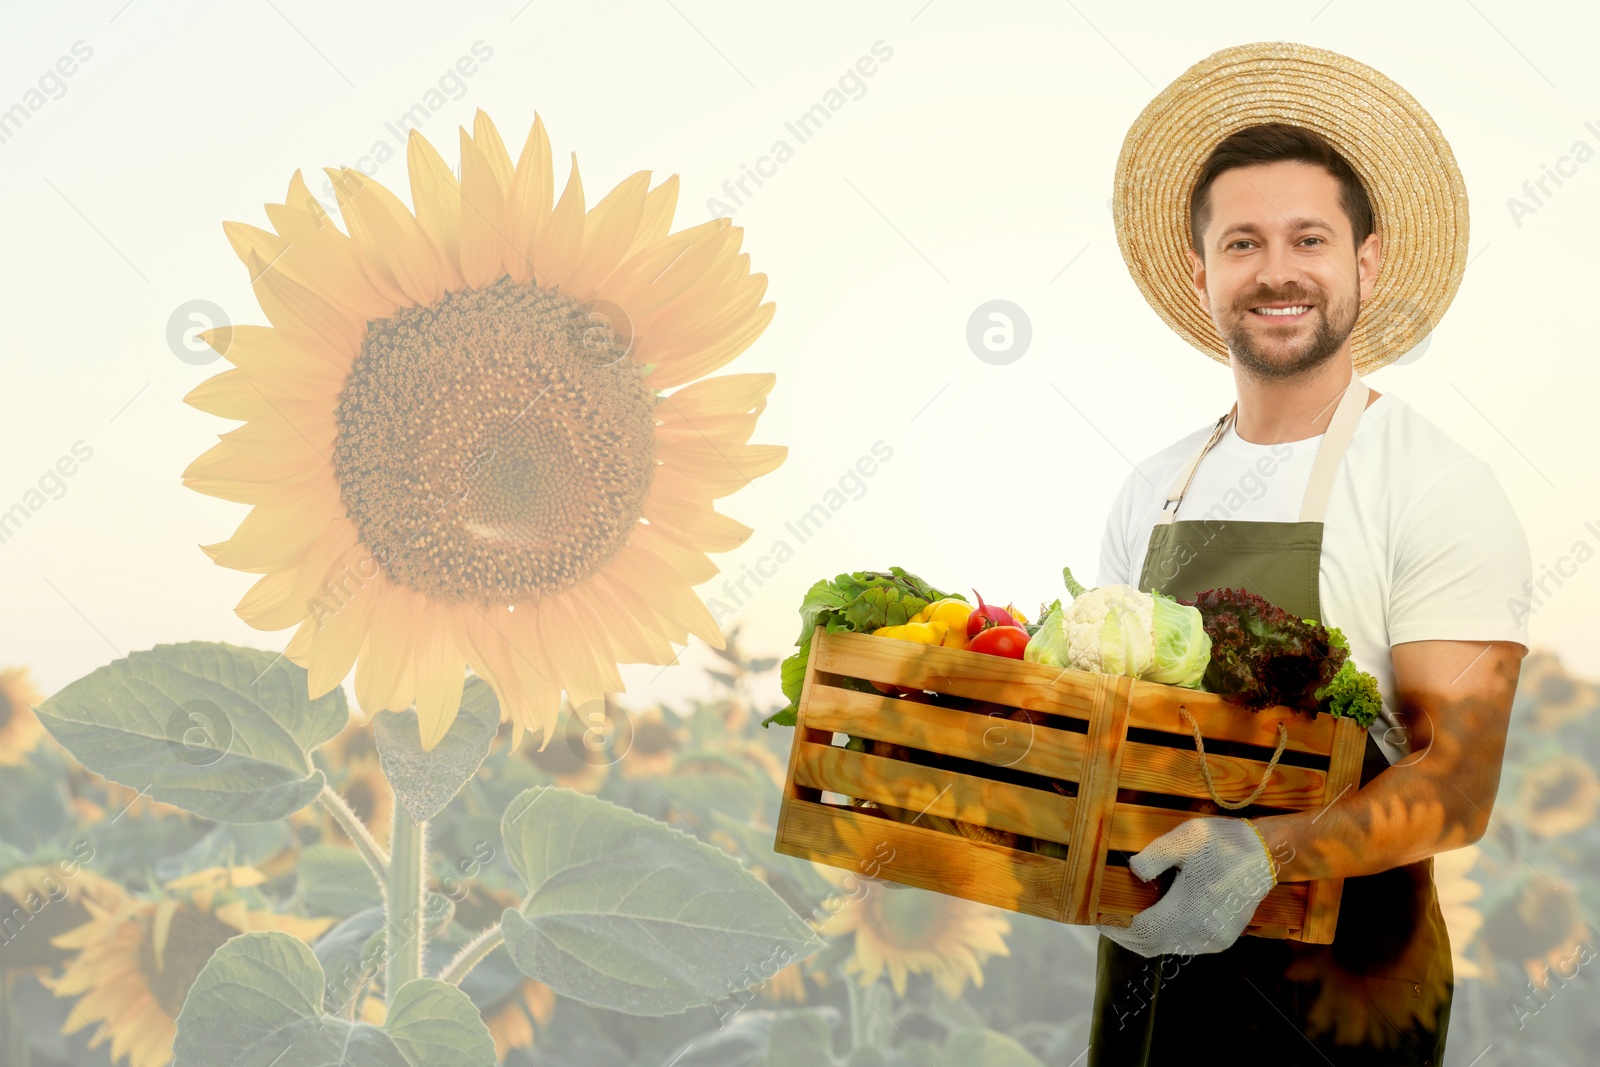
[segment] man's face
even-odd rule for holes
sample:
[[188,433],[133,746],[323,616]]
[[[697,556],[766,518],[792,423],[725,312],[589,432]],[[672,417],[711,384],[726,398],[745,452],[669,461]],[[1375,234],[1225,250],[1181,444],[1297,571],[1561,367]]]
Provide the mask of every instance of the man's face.
[[[1350,224],[1340,206],[1338,181],[1322,167],[1296,162],[1277,162],[1231,169],[1218,176],[1210,190],[1212,212],[1204,237],[1205,260],[1189,252],[1197,294],[1229,347],[1234,363],[1258,379],[1289,379],[1309,372],[1337,355],[1348,355],[1348,343],[1362,300],[1371,296],[1381,251],[1376,233],[1368,236],[1359,250],[1354,247]],[[1284,305],[1304,309],[1284,314]]]

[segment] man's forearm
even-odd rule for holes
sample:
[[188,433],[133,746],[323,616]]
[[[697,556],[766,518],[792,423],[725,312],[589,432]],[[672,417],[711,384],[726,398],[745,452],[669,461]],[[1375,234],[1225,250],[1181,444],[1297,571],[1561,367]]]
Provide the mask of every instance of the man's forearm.
[[1476,809],[1468,796],[1448,780],[1450,776],[1430,773],[1425,752],[1416,752],[1378,773],[1361,789],[1350,788],[1330,805],[1306,811],[1253,818],[1278,866],[1278,882],[1364,876],[1417,861],[1437,853],[1464,846],[1479,838],[1487,821],[1487,813]]

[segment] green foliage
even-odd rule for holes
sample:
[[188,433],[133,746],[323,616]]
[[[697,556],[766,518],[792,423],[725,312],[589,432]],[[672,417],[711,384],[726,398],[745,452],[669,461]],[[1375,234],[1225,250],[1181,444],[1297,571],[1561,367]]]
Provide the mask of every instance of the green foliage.
[[794,726],[814,629],[820,623],[831,633],[846,631],[869,633],[882,626],[902,625],[931,602],[949,597],[965,600],[960,594],[947,594],[931,586],[904,568],[892,566],[888,572],[862,571],[817,581],[808,591],[801,605],[801,631],[797,640],[798,650],[782,662],[782,690],[789,703],[761,723]]
[[627,809],[571,790],[551,787],[526,791],[506,811],[501,830],[510,860],[529,888],[524,905],[501,916],[507,949],[521,970],[565,995],[590,1004],[641,1015],[665,1015],[708,1003],[766,978],[751,966],[770,955],[795,959],[822,945],[793,911],[742,865],[708,844]]
[[196,979],[177,1021],[174,1067],[476,1067],[491,1067],[495,1062],[493,1042],[476,1009],[459,989],[429,978],[408,983],[395,994],[383,1028],[324,1014],[325,976],[318,959],[303,941],[280,932],[256,932],[236,936],[218,949]]
[[343,692],[338,689],[314,701],[307,696],[306,672],[280,655],[219,643],[193,642],[133,653],[74,682],[35,709],[42,723],[83,765],[110,780],[212,820],[250,824],[284,818],[313,802],[326,781],[310,760],[310,751],[333,737],[349,718]]

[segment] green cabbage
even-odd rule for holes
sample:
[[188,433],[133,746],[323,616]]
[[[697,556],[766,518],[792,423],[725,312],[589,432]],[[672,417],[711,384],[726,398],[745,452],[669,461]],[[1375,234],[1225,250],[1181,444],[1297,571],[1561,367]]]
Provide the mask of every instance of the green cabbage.
[[1187,688],[1199,688],[1210,659],[1211,640],[1205,630],[1203,617],[1196,607],[1179,604],[1176,598],[1152,591],[1154,599],[1153,621],[1155,650],[1153,667],[1141,676],[1150,681]]

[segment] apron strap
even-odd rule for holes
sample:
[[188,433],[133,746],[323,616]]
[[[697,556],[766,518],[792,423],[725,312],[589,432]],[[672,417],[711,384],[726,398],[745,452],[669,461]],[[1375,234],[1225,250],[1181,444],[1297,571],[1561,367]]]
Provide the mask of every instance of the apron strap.
[[1211,434],[1199,450],[1179,473],[1169,493],[1160,515],[1156,520],[1156,525],[1169,524],[1174,520],[1177,509],[1186,492],[1201,459],[1221,437],[1230,421],[1236,413],[1237,403],[1236,401],[1230,411],[1218,419]]
[[[1370,390],[1354,372],[1319,447],[1303,502],[1300,521],[1323,521],[1336,473],[1368,401]],[[1158,525],[1172,523],[1201,460],[1223,435],[1237,413],[1237,400],[1228,413],[1219,418],[1207,440],[1179,473],[1172,486],[1160,515],[1154,522]]]
[[1337,470],[1369,399],[1370,390],[1353,372],[1351,379],[1319,447],[1308,484],[1300,517],[1301,522],[1324,522],[1326,512]]

